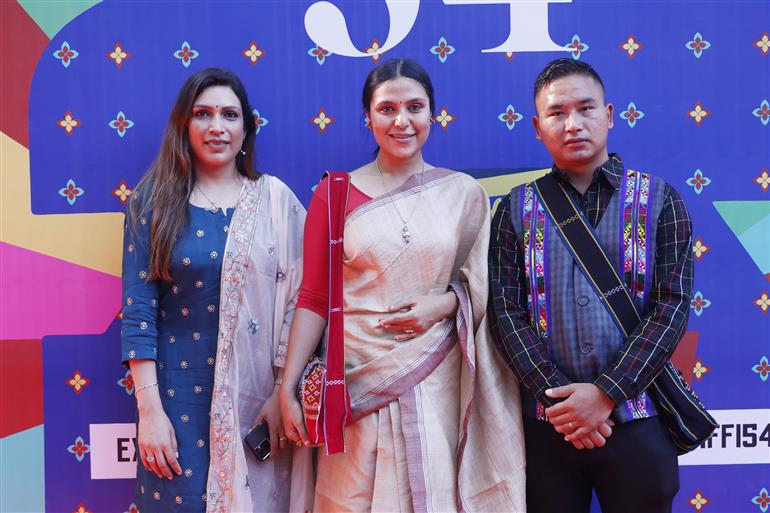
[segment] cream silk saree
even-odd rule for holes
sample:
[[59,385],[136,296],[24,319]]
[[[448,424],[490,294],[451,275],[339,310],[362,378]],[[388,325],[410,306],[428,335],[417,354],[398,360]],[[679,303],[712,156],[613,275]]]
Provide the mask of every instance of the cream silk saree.
[[[389,196],[375,198],[358,207],[346,217],[344,237],[343,292],[345,323],[345,366],[353,422],[345,428],[345,454],[319,454],[314,511],[372,511],[395,512],[424,511],[525,511],[524,451],[518,383],[493,347],[486,321],[487,285],[487,253],[490,221],[489,200],[483,188],[468,175],[438,168],[425,171],[422,187],[414,176],[391,194],[402,214],[416,209],[407,224],[412,240],[407,244],[402,237],[402,223]],[[439,322],[415,339],[399,343],[377,325],[389,307],[420,295],[444,293],[451,288],[460,300],[456,317]]]

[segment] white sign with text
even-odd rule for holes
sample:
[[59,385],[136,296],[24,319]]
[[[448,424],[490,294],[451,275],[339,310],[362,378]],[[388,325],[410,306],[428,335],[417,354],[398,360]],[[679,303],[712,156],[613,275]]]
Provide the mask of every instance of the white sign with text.
[[115,423],[111,424],[90,424],[90,445],[91,479],[119,479],[128,478],[132,479],[136,477],[136,455],[135,447],[136,427],[135,423]]
[[770,409],[747,409],[743,410],[708,410],[719,424],[712,437],[695,450],[679,458],[680,465],[714,465],[737,464],[770,464]]

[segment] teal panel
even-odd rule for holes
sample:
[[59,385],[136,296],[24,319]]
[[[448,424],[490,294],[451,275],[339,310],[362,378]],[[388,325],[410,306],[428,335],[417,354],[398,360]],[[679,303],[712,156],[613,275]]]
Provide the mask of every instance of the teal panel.
[[738,237],[739,240],[764,275],[770,273],[770,216],[767,216],[749,228],[742,234]]
[[759,221],[770,214],[770,201],[714,201],[713,205],[736,236],[740,237],[742,233]]
[[101,0],[18,0],[18,2],[45,33],[51,38],[68,23],[82,13],[91,7],[101,2]]
[[0,439],[0,506],[0,513],[36,513],[45,511],[44,454],[44,426],[40,425]]

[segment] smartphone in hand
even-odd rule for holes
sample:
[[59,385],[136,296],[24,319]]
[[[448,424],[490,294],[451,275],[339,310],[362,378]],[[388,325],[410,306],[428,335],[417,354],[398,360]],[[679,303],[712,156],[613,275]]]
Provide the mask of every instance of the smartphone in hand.
[[258,461],[265,461],[270,455],[270,441],[269,430],[267,422],[263,421],[249,432],[246,436],[244,440],[245,443],[254,454]]

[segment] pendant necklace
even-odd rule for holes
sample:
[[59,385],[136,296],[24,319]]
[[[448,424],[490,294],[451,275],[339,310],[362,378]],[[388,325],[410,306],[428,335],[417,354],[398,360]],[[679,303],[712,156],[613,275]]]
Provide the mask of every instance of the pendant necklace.
[[401,235],[405,243],[409,244],[411,240],[411,234],[408,227],[408,223],[419,205],[419,200],[423,190],[424,178],[424,170],[425,164],[423,160],[420,175],[420,188],[416,203],[408,217],[405,219],[398,208],[395,201],[385,183],[384,176],[379,166],[377,158],[375,160],[375,164],[381,179],[382,184],[396,212],[402,223]]
[[[215,214],[221,208],[213,202],[198,184],[196,181],[195,187],[210,204],[212,206],[208,209],[210,212]],[[241,181],[240,178],[236,178],[234,181],[241,185]],[[223,210],[224,213],[224,209]]]

